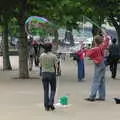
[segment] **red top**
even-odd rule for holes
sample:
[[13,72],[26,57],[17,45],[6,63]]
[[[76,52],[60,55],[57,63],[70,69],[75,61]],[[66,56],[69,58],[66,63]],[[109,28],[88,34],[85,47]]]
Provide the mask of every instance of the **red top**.
[[80,50],[75,53],[81,58],[79,59],[84,59],[84,54],[83,50]]
[[103,61],[104,59],[104,51],[108,46],[109,42],[109,38],[106,36],[103,41],[100,45],[93,48],[89,49],[85,51],[87,56],[91,58],[95,63],[99,63]]

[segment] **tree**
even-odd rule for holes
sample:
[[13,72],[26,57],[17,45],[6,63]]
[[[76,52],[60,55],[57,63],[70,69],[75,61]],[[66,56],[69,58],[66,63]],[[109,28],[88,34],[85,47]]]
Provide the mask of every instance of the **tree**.
[[11,70],[12,68],[10,63],[9,54],[8,38],[8,23],[11,15],[11,11],[12,5],[15,5],[10,3],[12,2],[8,2],[8,4],[5,3],[8,1],[5,0],[1,2],[0,7],[0,22],[2,26],[2,34],[3,32],[2,36],[2,40],[3,38],[2,43],[3,43],[2,46],[3,62],[3,70]]
[[113,23],[111,24],[115,27],[118,37],[118,43],[120,48],[120,1],[118,0],[108,0],[110,1],[106,0],[105,0],[107,5],[106,8],[106,16],[108,20],[109,23]]
[[105,19],[107,19],[110,24],[113,23],[111,24],[115,27],[118,37],[118,42],[120,47],[120,1],[118,0],[86,0],[83,2],[84,4],[85,11],[84,9],[85,12],[86,10],[85,15],[87,12],[87,16],[88,16],[100,26],[102,25],[100,24],[103,24]]
[[2,34],[2,48],[3,62],[3,70],[12,70],[11,63],[10,65],[9,52],[8,39],[8,19],[6,17],[8,16],[3,16],[3,20],[5,20],[1,23],[3,23],[2,26],[3,31]]
[[24,24],[27,17],[27,4],[28,6],[27,0],[19,0],[14,9],[15,17],[17,18],[19,27],[19,36],[20,34],[19,39],[19,77],[25,79],[25,78],[29,78],[28,65],[28,56],[27,41],[27,36],[25,32],[25,28],[24,25],[26,24]]
[[14,12],[15,13],[15,17],[17,18],[19,26],[20,26],[20,30],[19,33],[20,31],[19,46],[19,77],[22,78],[29,78],[28,66],[27,61],[28,63],[27,57],[28,59],[27,54],[28,56],[27,51],[28,53],[27,48],[27,34],[25,32],[24,26],[25,20],[26,20],[28,16],[33,15],[33,14],[41,16],[45,16],[46,15],[44,14],[49,15],[44,12],[45,11],[47,11],[49,13],[51,9],[51,7],[45,7],[47,6],[51,6],[49,5],[53,6],[53,3],[57,3],[57,0],[46,1],[42,0],[41,1],[37,0],[36,1],[32,0],[21,0],[16,4],[16,8]]
[[104,10],[103,10],[106,5],[103,0],[84,0],[83,2],[82,0],[82,5],[83,7],[82,8],[84,12],[85,19],[92,23],[93,27],[92,28],[93,37],[94,36],[100,32],[101,30],[101,26],[104,22],[105,14],[104,15]]
[[66,29],[65,38],[64,37],[65,41],[67,39],[70,43],[70,45],[74,45],[74,41],[72,33],[73,29],[78,29],[77,21],[80,21],[82,13],[83,12],[80,8],[81,3],[78,1],[79,2],[70,0],[64,0],[66,1],[61,1],[60,5],[61,6],[57,8],[59,8],[59,12],[58,12],[60,17],[56,17],[60,20],[58,20],[62,27],[63,25]]

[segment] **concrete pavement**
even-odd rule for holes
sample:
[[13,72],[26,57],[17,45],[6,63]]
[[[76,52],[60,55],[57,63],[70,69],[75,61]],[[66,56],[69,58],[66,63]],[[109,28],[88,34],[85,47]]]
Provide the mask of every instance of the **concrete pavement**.
[[[120,118],[120,105],[115,104],[113,100],[113,98],[117,96],[120,97],[120,71],[118,71],[117,77],[118,78],[114,80],[110,78],[110,73],[108,68],[107,67],[106,76],[106,88],[107,100],[104,102],[88,102],[83,99],[87,97],[88,97],[90,87],[91,83],[91,79],[93,71],[93,65],[91,61],[86,60],[85,63],[86,73],[86,77],[84,82],[77,82],[76,73],[76,63],[69,59],[68,59],[64,62],[62,62],[62,76],[58,78],[57,85],[57,92],[55,102],[57,103],[60,96],[67,95],[68,95],[69,99],[69,104],[71,104],[71,106],[66,108],[58,108],[53,112],[48,112],[44,111],[43,104],[43,91],[41,81],[39,77],[39,69],[34,67],[33,71],[31,72],[30,73],[31,79],[24,79],[26,80],[19,79],[15,79],[18,75],[18,57],[13,56],[9,59],[11,59],[11,63],[13,68],[13,71],[0,71],[0,120],[49,120],[102,120],[119,120]],[[0,56],[0,69],[2,69],[2,59]]]

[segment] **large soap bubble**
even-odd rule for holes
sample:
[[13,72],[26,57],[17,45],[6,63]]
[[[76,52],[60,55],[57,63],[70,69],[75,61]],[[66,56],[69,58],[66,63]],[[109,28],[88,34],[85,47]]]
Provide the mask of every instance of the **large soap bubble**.
[[45,36],[45,35],[53,33],[54,29],[54,28],[53,24],[46,19],[47,18],[36,16],[30,16],[25,22],[25,30],[28,35],[33,35],[31,36],[36,35]]

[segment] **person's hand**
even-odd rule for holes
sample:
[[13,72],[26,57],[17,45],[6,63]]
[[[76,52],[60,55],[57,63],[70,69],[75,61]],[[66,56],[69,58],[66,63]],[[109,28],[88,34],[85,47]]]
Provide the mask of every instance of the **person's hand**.
[[103,36],[107,36],[108,34],[105,28],[101,29]]
[[85,48],[83,49],[83,53],[85,53],[89,50],[86,48]]

